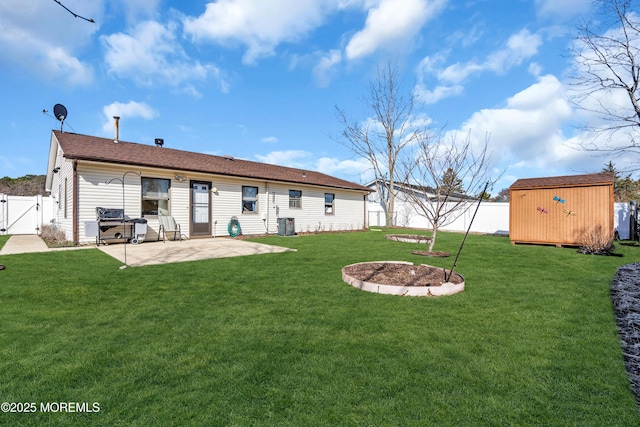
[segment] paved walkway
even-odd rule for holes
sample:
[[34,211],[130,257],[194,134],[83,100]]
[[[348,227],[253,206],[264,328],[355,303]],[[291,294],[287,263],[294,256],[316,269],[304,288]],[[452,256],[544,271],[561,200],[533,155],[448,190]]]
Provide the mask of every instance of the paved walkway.
[[[100,246],[98,248],[105,253],[130,266],[138,266],[179,262],[216,258],[232,257],[270,253],[277,253],[296,250],[294,249],[227,238],[210,238],[179,241],[169,241],[163,242],[149,241],[138,244],[125,244],[120,243]],[[0,251],[0,255],[58,251],[62,250],[95,248],[95,245],[65,248],[49,248],[39,236],[33,235],[13,235]]]
[[46,245],[46,244],[38,235],[12,235],[0,251],[0,255],[19,254],[26,253],[47,252],[53,250]]

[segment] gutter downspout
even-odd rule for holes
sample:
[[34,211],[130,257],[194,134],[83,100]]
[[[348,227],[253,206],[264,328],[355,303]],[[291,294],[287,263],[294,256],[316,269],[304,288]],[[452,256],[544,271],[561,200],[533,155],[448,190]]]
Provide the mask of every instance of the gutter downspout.
[[364,214],[363,229],[365,230],[369,229],[368,224],[368,195],[364,193],[363,198],[363,208]]
[[267,235],[269,235],[269,217],[270,207],[269,203],[270,203],[269,183],[265,181],[265,190],[267,202],[266,200],[266,206],[265,225],[264,223],[265,230]]
[[73,241],[74,245],[79,245],[79,199],[78,201],[79,195],[78,181],[77,170],[77,160],[74,160],[73,165],[72,186],[73,190],[73,206],[72,210],[73,212],[72,219]]

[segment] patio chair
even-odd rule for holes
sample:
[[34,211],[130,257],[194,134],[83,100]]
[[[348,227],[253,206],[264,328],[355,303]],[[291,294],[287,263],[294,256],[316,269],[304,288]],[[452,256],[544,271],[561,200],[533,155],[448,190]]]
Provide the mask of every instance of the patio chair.
[[160,215],[158,217],[160,224],[158,234],[158,239],[159,241],[162,234],[163,241],[166,241],[166,237],[167,233],[173,234],[173,240],[179,239],[182,240],[182,237],[180,225],[176,223],[175,219],[172,216]]

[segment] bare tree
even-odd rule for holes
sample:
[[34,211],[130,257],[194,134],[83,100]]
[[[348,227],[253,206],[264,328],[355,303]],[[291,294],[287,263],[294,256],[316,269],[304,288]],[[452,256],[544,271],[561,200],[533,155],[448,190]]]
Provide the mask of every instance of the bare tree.
[[337,141],[348,148],[357,156],[367,159],[374,173],[376,189],[383,203],[387,225],[394,224],[395,201],[397,194],[398,171],[407,148],[426,138],[427,128],[425,121],[413,115],[417,100],[412,91],[405,91],[401,83],[396,65],[389,61],[384,68],[378,67],[376,80],[369,82],[369,94],[363,101],[371,116],[362,121],[351,121],[344,111],[336,106],[337,116],[344,128]]
[[494,184],[498,178],[492,180],[490,176],[491,169],[487,152],[488,138],[475,152],[469,135],[464,141],[459,142],[452,138],[446,141],[437,136],[434,141],[426,140],[420,142],[416,157],[405,168],[406,195],[408,200],[418,214],[426,218],[432,227],[432,234],[428,251],[432,251],[435,244],[438,230],[442,227],[450,224],[478,201],[474,195],[484,198],[483,191],[487,183]]
[[509,192],[509,188],[503,188],[496,196],[491,199],[492,201],[497,202],[509,202],[509,198],[510,196]]
[[620,154],[630,152],[640,154],[640,17],[638,13],[640,4],[639,0],[593,0],[599,9],[598,21],[584,22],[578,26],[578,34],[570,51],[575,65],[575,73],[572,79],[572,91],[571,100],[577,107],[589,113],[589,122],[583,125],[584,130],[592,132],[594,139],[580,143],[580,149]]

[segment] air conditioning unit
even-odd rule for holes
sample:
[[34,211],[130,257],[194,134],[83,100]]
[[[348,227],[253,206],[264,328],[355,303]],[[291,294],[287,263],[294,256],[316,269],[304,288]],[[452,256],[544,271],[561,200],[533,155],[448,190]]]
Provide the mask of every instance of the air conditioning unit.
[[295,236],[295,218],[278,218],[278,235],[283,236]]

